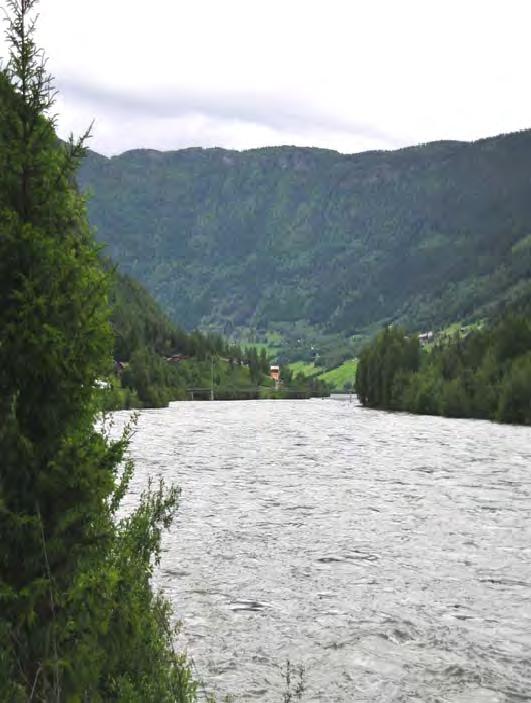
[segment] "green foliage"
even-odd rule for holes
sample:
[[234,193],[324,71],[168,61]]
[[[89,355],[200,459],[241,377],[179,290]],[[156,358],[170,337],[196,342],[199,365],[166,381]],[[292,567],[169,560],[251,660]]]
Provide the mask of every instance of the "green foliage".
[[378,407],[393,407],[397,398],[403,395],[410,374],[418,370],[420,349],[417,336],[408,337],[402,328],[394,327],[387,327],[377,336],[372,345],[365,348],[360,355],[356,373],[356,390],[362,403],[368,405]]
[[362,404],[374,407],[453,417],[472,417],[493,419],[508,423],[531,424],[531,319],[508,314],[490,325],[473,330],[464,337],[458,334],[435,345],[432,350],[419,352],[416,337],[408,338],[400,328],[386,329],[361,353],[356,378],[356,387]]
[[502,422],[531,425],[531,351],[513,362],[500,385],[500,396],[497,409],[497,419]]
[[174,367],[170,366],[164,359],[145,348],[139,348],[132,354],[129,365],[122,375],[122,386],[135,392],[142,404],[148,407],[164,407],[172,400],[185,399],[186,393],[180,378]]
[[114,351],[115,360],[129,361],[133,353],[140,348],[148,348],[159,354],[168,356],[177,350],[188,351],[190,346],[190,337],[173,325],[162,312],[157,304],[142,286],[132,279],[113,270],[112,275],[113,284],[111,288],[110,301],[112,309],[112,325],[115,338]]
[[176,490],[150,489],[130,516],[119,520],[116,514],[133,470],[124,459],[128,435],[116,442],[96,429],[95,383],[110,370],[113,338],[109,321],[108,276],[103,269],[86,220],[85,203],[73,185],[73,175],[83,151],[82,143],[61,144],[56,138],[53,121],[45,115],[53,102],[53,90],[34,40],[30,17],[35,0],[10,0],[9,40],[12,52],[6,73],[0,76],[0,457],[0,701],[177,701],[188,703],[194,700],[194,686],[185,662],[172,651],[168,604],[151,590],[150,577],[159,553],[160,531],[170,523],[177,501]]
[[[247,393],[239,394],[232,389],[258,385],[269,371],[269,361],[265,349],[259,351],[254,346],[242,351],[240,346],[229,343],[218,334],[187,333],[170,321],[153,299],[141,285],[129,277],[112,270],[110,296],[112,310],[111,320],[114,337],[114,356],[117,361],[125,363],[126,369],[120,377],[119,389],[111,376],[111,389],[102,393],[102,402],[107,409],[135,407],[164,407],[171,401],[188,399],[187,387],[210,388],[212,379],[210,358],[214,358],[216,369],[213,381],[219,397],[248,397]],[[174,355],[181,355],[185,361],[178,363],[169,363],[165,360]]]
[[129,361],[133,353],[139,349],[146,348],[162,357],[178,353],[203,360],[212,355],[231,357],[240,360],[245,356],[239,346],[227,343],[219,334],[203,334],[197,331],[187,333],[170,321],[149,293],[137,281],[114,270],[111,277],[110,301],[111,307],[111,322],[115,338],[114,351],[115,360]]
[[[136,407],[164,407],[171,401],[210,398],[210,389],[213,384],[215,398],[219,400],[245,399],[263,397],[286,397],[287,392],[275,393],[265,392],[263,387],[270,384],[269,374],[270,362],[266,348],[253,345],[243,349],[238,345],[230,344],[217,334],[187,333],[174,325],[162,312],[159,307],[142,286],[128,277],[113,271],[111,277],[112,325],[115,342],[114,349],[115,359],[125,363],[125,370],[118,376],[110,375],[110,388],[101,391],[101,403],[106,410]],[[328,391],[324,384],[301,378],[290,386],[289,393],[294,397],[306,397],[326,395]],[[180,355],[183,360],[176,362],[166,361],[172,355]]]
[[125,271],[143,282],[172,318],[190,329],[199,327],[238,337],[241,330],[278,331],[289,348],[289,359],[311,359],[297,355],[298,324],[302,321],[311,338],[326,333],[336,335],[324,365],[329,369],[354,356],[352,348],[337,356],[338,335],[362,331],[372,334],[389,320],[413,330],[440,327],[454,320],[480,317],[511,301],[531,299],[531,246],[531,203],[528,180],[531,158],[531,131],[470,143],[442,142],[396,151],[346,155],[324,150],[287,147],[257,149],[241,153],[217,149],[188,149],[166,153],[138,149],[110,159],[91,153],[80,171],[80,185],[93,193],[88,212],[113,260]]

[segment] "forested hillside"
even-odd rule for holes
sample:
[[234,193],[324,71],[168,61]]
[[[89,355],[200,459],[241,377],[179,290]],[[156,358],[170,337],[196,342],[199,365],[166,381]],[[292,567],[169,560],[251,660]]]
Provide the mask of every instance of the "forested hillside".
[[202,359],[210,355],[232,356],[240,360],[245,354],[239,347],[229,344],[219,335],[202,333],[195,331],[191,333],[186,332],[168,318],[156,302],[143,286],[129,276],[114,271],[112,277],[113,284],[110,292],[111,320],[115,338],[114,356],[116,360],[127,361],[138,348],[147,348],[160,356],[170,356],[177,353]]
[[144,283],[172,318],[190,330],[198,326],[227,334],[241,329],[276,330],[289,337],[308,330],[321,334],[353,334],[373,330],[384,322],[397,321],[414,328],[439,327],[448,321],[482,315],[503,303],[528,297],[531,266],[531,131],[526,131],[471,143],[441,142],[395,151],[346,155],[319,149],[283,147],[237,152],[215,149],[188,149],[174,152],[132,151],[110,159],[92,153],[83,165],[79,178],[82,188],[93,193],[88,212],[101,241],[108,243],[108,253],[122,269]]

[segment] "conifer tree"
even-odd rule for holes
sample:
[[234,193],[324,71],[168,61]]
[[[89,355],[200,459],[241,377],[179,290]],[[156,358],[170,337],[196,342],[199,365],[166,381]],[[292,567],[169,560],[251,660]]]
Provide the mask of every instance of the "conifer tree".
[[84,152],[83,139],[63,144],[56,137],[54,120],[50,115],[56,95],[43,57],[34,40],[36,0],[9,0],[7,33],[11,54],[0,78],[0,701],[192,701],[195,690],[185,663],[173,654],[168,605],[151,590],[150,576],[158,555],[161,527],[169,525],[177,500],[177,490],[149,489],[135,513],[120,520],[116,513],[133,468],[124,460],[127,438],[114,442],[96,428],[95,382],[110,368],[112,344],[107,297],[108,285],[86,218],[84,201],[74,185],[75,170]]

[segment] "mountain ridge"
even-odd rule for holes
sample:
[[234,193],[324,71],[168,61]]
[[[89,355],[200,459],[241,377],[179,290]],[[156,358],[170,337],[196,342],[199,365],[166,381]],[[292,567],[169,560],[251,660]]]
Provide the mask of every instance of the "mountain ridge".
[[392,154],[422,149],[429,147],[459,145],[476,145],[481,143],[500,140],[505,137],[512,137],[516,135],[531,133],[531,128],[524,128],[511,132],[504,132],[471,140],[457,139],[438,139],[426,142],[421,142],[396,148],[382,149],[369,149],[357,152],[343,152],[325,147],[301,146],[289,144],[274,145],[236,149],[219,146],[191,146],[174,149],[158,149],[151,147],[135,147],[116,154],[106,155],[89,148],[89,153],[106,160],[111,160],[135,153],[172,154],[187,152],[225,152],[231,154],[246,154],[254,152],[290,150],[320,152],[330,153],[342,157],[350,158],[354,157],[379,154]]
[[286,336],[366,333],[387,322],[398,321],[412,327],[431,326],[481,313],[486,309],[528,294],[531,248],[524,246],[515,257],[511,249],[531,234],[531,129],[468,142],[445,140],[399,149],[346,154],[308,147],[268,147],[243,151],[194,147],[172,151],[134,149],[112,158],[90,153],[80,173],[80,186],[92,192],[88,213],[110,255],[124,271],[140,279],[176,321],[188,328],[199,326],[232,335],[251,330],[272,330]]

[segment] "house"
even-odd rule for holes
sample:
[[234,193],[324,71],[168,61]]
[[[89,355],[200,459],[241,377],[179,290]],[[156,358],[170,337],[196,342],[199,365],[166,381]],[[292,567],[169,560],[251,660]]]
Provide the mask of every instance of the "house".
[[275,381],[277,388],[280,382],[280,366],[275,364],[270,366],[270,378]]

